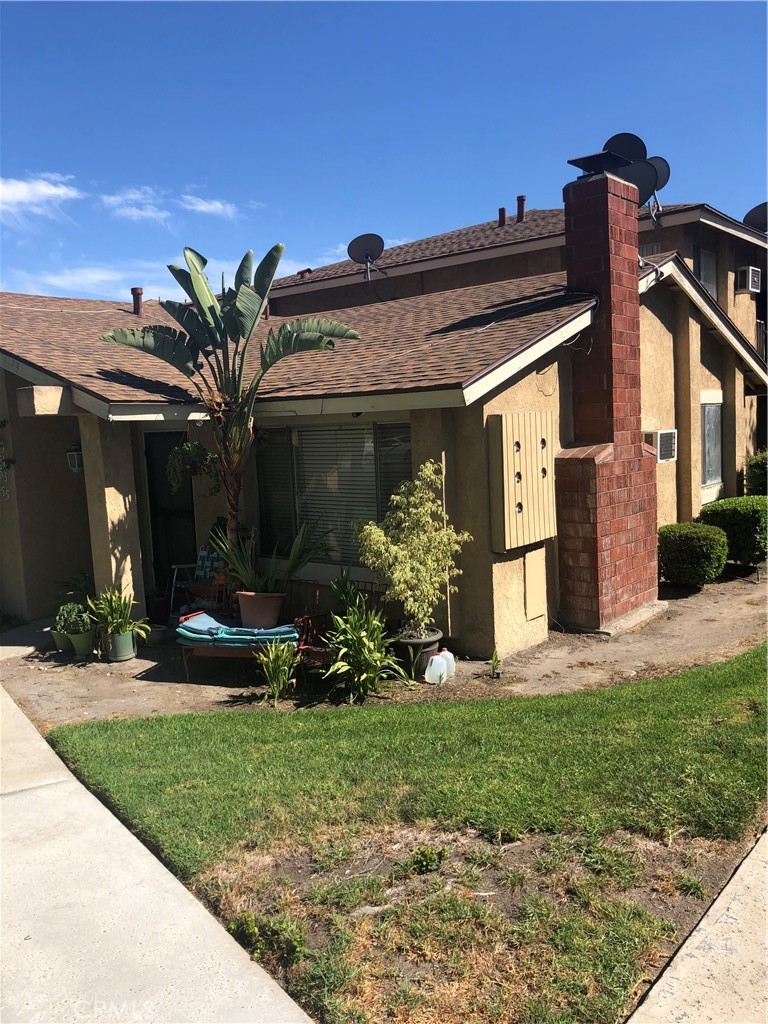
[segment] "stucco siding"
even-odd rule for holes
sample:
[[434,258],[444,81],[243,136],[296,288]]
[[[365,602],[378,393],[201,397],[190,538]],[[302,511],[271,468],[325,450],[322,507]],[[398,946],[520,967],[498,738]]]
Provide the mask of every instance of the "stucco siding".
[[80,439],[77,418],[69,416],[19,417],[15,389],[29,386],[27,382],[11,374],[5,374],[7,410],[7,423],[1,434],[12,439],[7,451],[16,461],[8,470],[9,500],[3,506],[2,609],[27,620],[54,614],[61,600],[59,582],[80,572],[92,572],[88,515],[83,474],[68,470],[67,449]]
[[[673,299],[668,289],[657,288],[645,294],[640,310],[641,356],[641,422],[643,431],[668,430],[677,429],[674,382],[675,378],[674,335],[675,315]],[[657,519],[659,526],[677,521],[677,468],[675,462],[657,463]]]

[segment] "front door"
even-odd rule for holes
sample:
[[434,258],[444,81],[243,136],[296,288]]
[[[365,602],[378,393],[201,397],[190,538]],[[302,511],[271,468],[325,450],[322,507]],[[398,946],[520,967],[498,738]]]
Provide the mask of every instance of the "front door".
[[155,432],[145,434],[145,446],[153,554],[153,564],[156,589],[163,591],[171,574],[171,567],[175,564],[194,564],[197,558],[192,486],[189,480],[175,493],[171,491],[166,472],[168,458],[173,448],[184,441],[186,435],[182,432]]

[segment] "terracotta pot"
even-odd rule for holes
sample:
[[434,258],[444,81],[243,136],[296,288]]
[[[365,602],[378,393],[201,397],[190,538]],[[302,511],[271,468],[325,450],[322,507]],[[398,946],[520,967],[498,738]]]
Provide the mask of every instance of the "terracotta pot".
[[239,591],[236,594],[239,603],[241,620],[243,627],[250,628],[272,628],[278,624],[284,593],[259,593]]

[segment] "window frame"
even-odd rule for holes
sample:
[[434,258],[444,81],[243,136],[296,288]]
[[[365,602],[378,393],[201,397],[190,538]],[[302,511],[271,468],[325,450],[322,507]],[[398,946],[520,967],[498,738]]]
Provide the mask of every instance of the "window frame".
[[[701,402],[701,487],[705,491],[711,488],[720,487],[723,482],[723,402]],[[706,409],[717,409],[719,417],[719,478],[711,480],[707,478],[707,469],[708,465],[707,454],[707,434]]]
[[[376,503],[376,519],[380,522],[388,509],[389,495],[384,495],[382,488],[381,443],[381,430],[394,427],[408,432],[409,446],[408,480],[413,478],[411,430],[410,419],[397,419],[356,424],[338,423],[321,424],[321,423],[272,426],[261,428],[261,432],[265,434],[281,431],[286,432],[290,457],[287,469],[289,491],[288,512],[290,516],[292,534],[296,533],[302,522],[299,489],[298,452],[300,445],[300,433],[313,430],[324,431],[335,427],[348,430],[371,428],[373,448],[373,479]],[[268,488],[264,488],[259,456],[257,450],[253,470],[256,480],[259,533],[261,538],[264,515],[264,496]],[[339,557],[319,557],[313,560],[313,564],[328,566],[340,564]],[[342,559],[341,564],[348,564],[355,568],[360,568],[362,564],[357,553],[353,559]],[[267,555],[267,550],[274,541],[272,537],[267,539],[262,537],[262,556]]]

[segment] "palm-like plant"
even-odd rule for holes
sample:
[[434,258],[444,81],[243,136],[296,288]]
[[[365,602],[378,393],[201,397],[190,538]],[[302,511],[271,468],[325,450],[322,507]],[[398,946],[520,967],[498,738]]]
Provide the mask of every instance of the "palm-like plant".
[[228,499],[227,534],[233,543],[237,537],[238,509],[243,476],[253,440],[253,412],[259,386],[266,372],[282,358],[303,351],[333,349],[335,339],[358,339],[357,332],[335,321],[315,318],[298,319],[269,330],[265,342],[260,344],[259,363],[252,373],[245,364],[251,337],[266,308],[270,289],[285,246],[276,244],[253,271],[254,252],[248,251],[239,265],[232,288],[225,288],[222,277],[221,301],[214,295],[204,271],[207,260],[191,248],[183,249],[188,269],[169,264],[171,274],[189,297],[190,304],[166,299],[159,305],[177,321],[183,330],[161,324],[140,329],[115,329],[102,339],[144,351],[176,367],[189,378],[210,416],[216,444],[217,472]]

